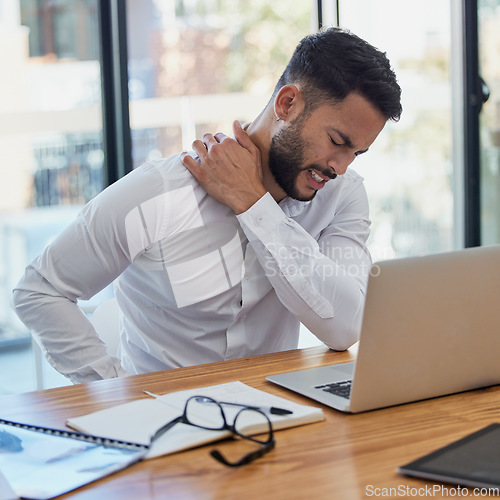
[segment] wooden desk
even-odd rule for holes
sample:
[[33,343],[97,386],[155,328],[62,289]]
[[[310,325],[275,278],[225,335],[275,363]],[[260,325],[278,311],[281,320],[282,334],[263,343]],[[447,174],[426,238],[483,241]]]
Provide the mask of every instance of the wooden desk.
[[[228,453],[241,447],[241,453],[248,451],[246,443],[227,441],[172,455],[144,461],[125,470],[60,497],[82,500],[115,499],[259,499],[353,499],[388,495],[386,488],[394,488],[392,496],[420,497],[418,488],[428,488],[427,496],[437,498],[446,496],[447,490],[431,490],[443,487],[434,483],[404,477],[395,472],[396,467],[405,463],[493,422],[500,422],[500,386],[356,415],[344,414],[325,407],[326,421],[276,432],[276,449],[254,463],[238,469],[227,468],[212,459],[207,452],[214,446]],[[0,416],[7,419],[54,427],[64,428],[66,419],[146,396],[141,392],[146,389],[158,394],[237,380],[260,389],[306,404],[316,404],[307,399],[267,382],[264,377],[269,374],[351,360],[352,352],[336,353],[320,347],[306,349],[223,362],[4,397],[0,398]]]

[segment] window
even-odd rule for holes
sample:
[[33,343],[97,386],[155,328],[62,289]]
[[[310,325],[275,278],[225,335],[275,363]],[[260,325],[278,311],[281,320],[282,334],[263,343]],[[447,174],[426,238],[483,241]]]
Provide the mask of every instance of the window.
[[94,60],[98,49],[97,30],[95,19],[96,2],[92,0],[20,0],[21,24],[30,29],[29,40],[29,53],[31,58],[39,57],[63,59]]
[[[30,336],[10,307],[10,294],[26,267],[43,249],[75,216],[80,207],[103,189],[102,167],[104,158],[102,134],[101,85],[98,36],[97,0],[57,1],[39,0],[23,1],[0,0],[0,61],[3,77],[0,81],[0,173],[2,180],[0,187],[0,350],[15,346],[25,350],[30,348]],[[17,384],[20,390],[36,389],[33,357],[29,356],[27,363],[19,363],[0,377],[5,384]],[[82,308],[91,308],[98,299],[82,304]],[[9,367],[8,363],[1,361],[2,367]]]
[[300,0],[253,1],[237,0],[185,0],[154,2],[127,0],[130,111],[133,145],[134,168],[149,158],[168,156],[191,148],[192,142],[206,132],[223,132],[231,136],[233,120],[250,121],[265,106],[276,83],[299,39],[309,33],[313,24],[313,2]]
[[[66,382],[62,376],[55,377],[46,363],[37,366],[37,386],[29,335],[10,308],[10,293],[26,267],[77,213],[81,206],[98,193],[106,183],[106,137],[110,125],[101,105],[103,75],[111,68],[101,66],[101,53],[105,42],[99,39],[100,27],[103,4],[126,5],[128,38],[128,61],[132,158],[134,168],[150,158],[168,155],[189,147],[198,134],[207,131],[231,133],[232,119],[251,120],[263,105],[299,38],[314,29],[314,2],[301,0],[254,1],[250,3],[242,0],[128,0],[124,3],[90,0],[0,0],[0,62],[5,78],[0,79],[0,173],[3,181],[0,185],[0,355],[17,345],[23,362],[0,361],[0,391],[26,391]],[[89,302],[79,304],[89,313],[108,294],[106,290]],[[107,24],[104,28],[109,35],[113,27]]]
[[497,60],[497,56],[500,50],[500,33],[498,29],[500,21],[500,0],[480,0],[478,5],[479,57],[480,72],[489,89],[490,95],[488,101],[484,103],[480,116],[480,152],[481,164],[480,168],[481,176],[481,238],[482,244],[489,244],[500,243],[500,99],[500,71]]
[[399,123],[389,122],[367,155],[356,159],[353,168],[364,177],[371,208],[372,232],[369,241],[374,260],[410,256],[449,250],[454,247],[454,177],[452,147],[452,94],[450,64],[450,6],[447,0],[424,0],[420,2],[400,2],[393,0],[339,0],[340,25],[347,28],[387,53],[403,89],[402,99],[403,113]]

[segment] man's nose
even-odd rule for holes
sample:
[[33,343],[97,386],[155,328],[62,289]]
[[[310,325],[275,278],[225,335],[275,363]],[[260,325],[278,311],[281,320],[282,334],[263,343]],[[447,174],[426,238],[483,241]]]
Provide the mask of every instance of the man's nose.
[[332,172],[338,175],[343,175],[347,170],[348,166],[352,163],[353,159],[348,155],[337,155],[328,162],[328,166]]

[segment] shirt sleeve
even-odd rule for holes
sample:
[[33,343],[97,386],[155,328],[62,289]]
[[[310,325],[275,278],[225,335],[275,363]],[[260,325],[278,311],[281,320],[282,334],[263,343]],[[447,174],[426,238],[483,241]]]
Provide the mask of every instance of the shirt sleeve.
[[371,265],[371,257],[365,244],[369,234],[368,204],[363,184],[358,182],[339,205],[332,219],[315,239],[297,222],[285,214],[269,193],[264,196],[246,212],[238,216],[241,225],[279,299],[308,329],[329,347],[336,350],[346,349],[359,339],[367,280]]
[[162,186],[161,176],[153,169],[146,169],[133,172],[105,190],[84,207],[79,215],[28,267],[13,292],[13,304],[16,312],[40,346],[50,364],[74,383],[78,383],[127,375],[117,358],[108,354],[91,323],[78,306],[78,299],[88,299],[107,286],[132,263],[125,226],[126,216],[144,200],[151,197],[151,186]]

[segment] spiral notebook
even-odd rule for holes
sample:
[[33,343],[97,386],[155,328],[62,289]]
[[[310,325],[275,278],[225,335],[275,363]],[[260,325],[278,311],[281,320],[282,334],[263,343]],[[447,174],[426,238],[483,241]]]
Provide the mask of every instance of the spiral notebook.
[[20,497],[35,500],[50,499],[127,467],[143,458],[149,449],[148,445],[139,444],[87,435],[77,432],[54,429],[18,423],[0,419],[0,473],[16,496],[10,498]]

